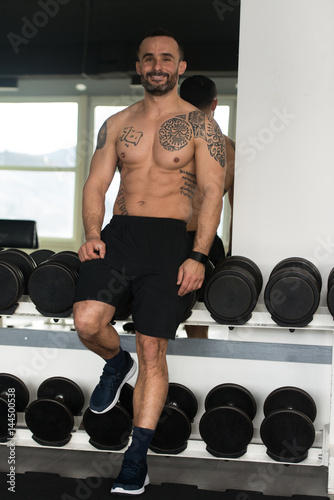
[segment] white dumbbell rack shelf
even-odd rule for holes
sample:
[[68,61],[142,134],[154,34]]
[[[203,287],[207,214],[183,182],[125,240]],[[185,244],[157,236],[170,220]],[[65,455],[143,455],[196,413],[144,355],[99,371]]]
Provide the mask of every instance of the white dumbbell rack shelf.
[[[187,386],[198,396],[200,391],[199,411],[192,425],[192,433],[185,450],[178,455],[171,455],[176,460],[181,457],[221,460],[208,452],[199,432],[199,421],[204,411],[204,400],[208,390],[219,383],[234,381],[219,377],[215,380],[211,373],[211,380],[203,387],[203,375],[191,383],[186,379],[187,372],[200,365],[219,366],[222,370],[225,365],[227,371],[245,361],[247,369],[262,362],[266,366],[286,368],[289,364],[293,365],[295,374],[304,367],[308,371],[313,368],[325,369],[326,379],[315,381],[320,387],[325,386],[325,397],[321,396],[316,402],[320,418],[317,425],[315,442],[308,452],[308,457],[297,465],[328,467],[328,494],[334,493],[334,433],[329,431],[334,428],[334,375],[333,342],[334,322],[326,307],[320,307],[309,325],[302,328],[291,329],[281,327],[274,323],[264,306],[260,304],[254,310],[251,318],[246,324],[237,326],[219,325],[211,317],[203,303],[197,303],[186,324],[209,325],[209,339],[187,339],[184,330],[184,324],[179,327],[177,340],[169,342],[168,359],[171,379]],[[0,315],[0,344],[8,349],[23,348],[31,349],[46,348],[56,348],[64,352],[68,349],[86,351],[73,328],[72,318],[46,318],[38,313],[28,297],[24,297],[13,315]],[[254,418],[254,436],[247,448],[247,452],[239,458],[229,460],[278,464],[267,455],[265,447],[260,438],[260,420]],[[61,449],[88,451],[112,452],[109,450],[99,450],[90,444],[88,434],[80,427],[82,416],[76,416],[74,428],[69,442]],[[25,426],[24,413],[19,413],[16,431],[14,439],[17,446],[32,447],[42,447],[32,437],[30,430]],[[135,354],[135,336],[122,330],[122,325],[132,318],[116,323],[116,328],[122,334],[122,344],[124,348]],[[6,364],[6,356],[2,355],[0,359],[0,372],[11,373],[23,378]],[[259,401],[257,400],[259,414],[261,404],[270,391],[264,388]],[[284,383],[273,386],[296,385],[293,380],[290,384]],[[262,383],[260,378],[258,394]],[[123,453],[123,449],[114,453]],[[41,381],[36,381],[36,388]],[[151,450],[149,455],[156,455]],[[247,379],[243,386],[247,387]],[[76,354],[76,363],[79,358]]]

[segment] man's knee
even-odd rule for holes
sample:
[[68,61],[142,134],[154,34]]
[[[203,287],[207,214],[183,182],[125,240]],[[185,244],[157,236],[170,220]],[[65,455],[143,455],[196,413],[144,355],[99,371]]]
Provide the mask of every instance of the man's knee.
[[137,354],[141,361],[147,364],[155,364],[155,363],[165,359],[168,345],[168,339],[159,338],[155,337],[151,337],[140,334],[137,333]]
[[109,310],[110,305],[106,311],[100,304],[93,301],[82,301],[74,304],[73,309],[74,326],[80,338],[87,340],[91,340],[98,335],[100,331],[107,323],[111,321],[113,314],[113,312]]

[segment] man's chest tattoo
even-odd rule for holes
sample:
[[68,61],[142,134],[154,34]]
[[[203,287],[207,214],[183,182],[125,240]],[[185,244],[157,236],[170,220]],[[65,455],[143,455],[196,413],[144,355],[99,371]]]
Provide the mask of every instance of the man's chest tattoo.
[[143,135],[143,132],[134,130],[132,126],[128,127],[125,127],[122,134],[119,139],[120,141],[125,142],[125,146],[128,147],[131,143],[135,146],[137,146],[139,142]]
[[191,129],[189,125],[183,118],[176,117],[168,120],[163,123],[160,128],[159,133],[159,140],[161,145],[168,151],[175,151],[179,150],[187,145],[192,137],[192,133]]

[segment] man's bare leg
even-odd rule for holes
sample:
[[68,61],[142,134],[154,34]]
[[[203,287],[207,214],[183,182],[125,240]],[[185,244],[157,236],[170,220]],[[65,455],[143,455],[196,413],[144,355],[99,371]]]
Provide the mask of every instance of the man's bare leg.
[[120,349],[120,339],[117,332],[110,323],[115,311],[114,307],[108,304],[101,302],[100,301],[83,301],[75,303],[73,307],[73,312],[75,327],[81,341],[87,348],[100,356],[104,359],[109,359],[116,355]]
[[154,337],[150,337],[136,333],[137,351],[139,368],[137,381],[135,386],[133,398],[134,418],[134,425],[140,427],[154,430],[155,429],[165,404],[168,392],[168,372],[166,355],[168,344],[168,339],[163,339]]
[[[111,493],[128,493],[131,489],[133,494],[141,494],[149,482],[147,471],[147,452],[155,430],[165,404],[168,392],[168,372],[166,356],[168,340],[146,336],[136,332],[136,340],[139,370],[133,397],[134,425],[131,445],[125,453],[121,470],[113,485]],[[134,473],[138,475],[138,479],[134,479]]]
[[91,410],[95,413],[105,413],[115,406],[119,399],[120,393],[123,386],[136,372],[136,363],[128,352],[123,351],[120,345],[120,339],[117,332],[110,323],[114,313],[115,308],[107,304],[96,301],[83,301],[75,304],[73,310],[75,321],[75,325],[80,339],[87,348],[102,357],[107,362],[104,366],[100,381],[92,393],[89,404]]

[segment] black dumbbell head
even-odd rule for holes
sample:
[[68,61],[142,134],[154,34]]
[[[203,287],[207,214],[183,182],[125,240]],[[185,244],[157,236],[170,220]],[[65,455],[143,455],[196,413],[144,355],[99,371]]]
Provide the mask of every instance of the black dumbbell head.
[[237,384],[227,383],[225,384],[221,384],[213,388],[206,397],[205,402],[205,409],[207,410],[218,407],[227,406],[240,409],[246,413],[251,420],[253,420],[256,414],[257,410],[256,402],[252,394],[244,387]]
[[84,405],[84,396],[80,387],[73,381],[64,377],[51,377],[43,382],[39,387],[37,393],[38,399],[46,399],[55,400],[67,406],[73,415],[79,415]]
[[23,412],[28,404],[29,400],[29,392],[27,387],[21,379],[14,375],[6,373],[0,373],[0,396],[2,399],[7,400],[9,395],[15,394],[15,412]]
[[26,410],[25,415],[25,419],[27,426],[33,434],[33,439],[40,444],[45,445],[50,445],[61,446],[65,444],[70,440],[72,431],[74,424],[74,420],[73,415],[69,408],[59,401],[52,399],[37,399],[30,404]]
[[117,404],[110,410],[102,414],[93,413],[88,407],[83,416],[83,425],[85,430],[90,437],[90,443],[95,447],[99,449],[108,449],[116,451],[124,448],[127,444],[132,428],[132,420],[125,408]]

